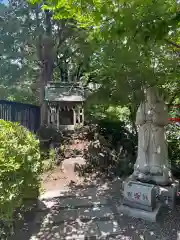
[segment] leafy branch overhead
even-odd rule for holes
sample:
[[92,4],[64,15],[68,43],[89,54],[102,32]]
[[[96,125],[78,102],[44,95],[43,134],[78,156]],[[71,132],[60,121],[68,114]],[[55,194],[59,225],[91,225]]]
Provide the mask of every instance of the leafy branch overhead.
[[[115,35],[123,35],[127,30],[133,37],[139,36],[143,37],[146,42],[149,39],[163,39],[170,31],[174,31],[177,27],[179,23],[180,18],[180,14],[179,5],[178,1],[170,0],[166,1],[160,0],[149,1],[135,0],[137,1],[132,0],[126,1],[122,0],[110,1],[99,0],[89,1],[84,0],[82,1],[74,0],[76,1],[60,0],[56,1],[54,0],[50,0],[41,5],[43,9],[48,9],[52,11],[55,19],[64,19],[69,18],[76,19],[79,24],[83,27],[87,27],[93,29],[93,31],[97,32],[103,35],[106,34],[111,38]],[[179,44],[169,39],[169,41],[179,47]],[[30,3],[38,3],[38,0],[31,0]]]
[[[106,88],[110,99],[116,102],[117,100],[121,101],[122,89],[126,89],[126,93],[134,95],[133,91],[140,88],[145,85],[151,85],[158,84],[162,89],[165,83],[167,88],[167,83],[173,79],[176,83],[179,75],[177,59],[180,45],[179,30],[179,23],[180,15],[178,2],[171,0],[166,1],[162,0],[154,1],[131,0],[127,2],[122,0],[112,1],[94,0],[96,1],[68,1],[60,0],[56,1],[52,0],[42,4],[42,9],[48,9],[53,12],[54,19],[65,19],[70,18],[75,20],[81,28],[86,29],[88,36],[96,47],[94,54],[90,57],[91,72],[90,76],[94,76],[92,80],[101,84],[102,95]],[[125,99],[126,103],[129,99],[129,94]],[[31,3],[38,3],[38,1],[31,1]],[[178,71],[173,71],[174,68]]]
[[45,82],[52,80],[57,81],[66,79],[73,81],[83,75],[88,61],[89,53],[92,51],[89,43],[86,39],[86,33],[83,29],[79,29],[73,19],[56,20],[52,19],[52,15],[50,11],[44,11],[36,4],[32,6],[25,1],[15,1],[11,0],[7,6],[1,3],[0,40],[0,49],[1,53],[0,62],[1,69],[0,76],[0,87],[1,99],[6,99],[40,104],[39,100],[41,95],[39,91],[42,87],[42,77]]
[[[132,0],[127,1],[123,0],[109,1],[100,0],[88,1],[51,0],[44,3],[36,0],[26,1],[10,1],[8,6],[1,4],[0,41],[1,56],[0,61],[1,68],[0,79],[0,90],[2,98],[9,98],[23,101],[40,103],[39,99],[43,96],[39,91],[47,81],[83,81],[87,86],[89,82],[98,83],[98,88],[90,98],[97,103],[112,103],[128,105],[132,102],[139,102],[141,89],[147,85],[157,85],[165,92],[167,101],[178,98],[176,93],[173,89],[178,89],[179,73],[179,51],[180,47],[179,22],[180,15],[179,10],[179,3],[173,0],[156,0],[152,1]],[[166,93],[171,92],[170,96]]]

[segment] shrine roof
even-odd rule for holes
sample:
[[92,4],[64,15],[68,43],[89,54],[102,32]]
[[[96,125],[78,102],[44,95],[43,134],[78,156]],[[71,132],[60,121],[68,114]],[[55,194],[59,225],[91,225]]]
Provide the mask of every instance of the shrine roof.
[[53,99],[49,98],[48,101],[52,101],[67,102],[81,102],[86,101],[84,100],[86,99],[81,96],[72,95],[70,96],[65,96],[61,95],[55,98],[51,98]]
[[81,102],[85,101],[85,91],[84,89],[80,87],[62,86],[46,86],[45,91],[45,100],[48,101],[65,102]]

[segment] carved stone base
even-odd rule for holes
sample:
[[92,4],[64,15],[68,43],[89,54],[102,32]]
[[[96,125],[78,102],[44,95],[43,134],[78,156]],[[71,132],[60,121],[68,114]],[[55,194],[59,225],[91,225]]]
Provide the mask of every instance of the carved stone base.
[[128,207],[130,206],[124,205],[122,204],[119,209],[120,212],[131,217],[139,218],[142,219],[152,222],[156,222],[159,215],[160,215],[161,211],[161,205],[159,202],[156,207],[152,212],[143,210],[138,208]]
[[124,199],[123,202],[122,206],[123,205],[125,205],[129,207],[134,208],[141,210],[152,212],[153,211],[153,207],[151,206],[146,205],[131,201],[130,201],[126,199]]
[[124,197],[123,202],[119,209],[119,211],[129,216],[137,218],[141,218],[152,222],[156,222],[158,214],[160,213],[161,206],[162,206],[161,202],[157,202],[156,196],[157,192],[156,186],[151,184],[144,183],[137,181],[129,180],[124,183],[124,190],[123,195]]
[[163,206],[168,207],[172,209],[176,208],[175,207],[177,197],[177,193],[179,188],[179,183],[178,181],[174,181],[170,186],[156,186],[156,192],[158,201],[163,205]]
[[164,174],[155,175],[148,173],[150,174],[145,174],[138,171],[134,171],[133,176],[136,180],[136,181],[145,182],[143,183],[148,183],[156,185],[166,186],[171,184],[172,182],[172,177],[169,177],[169,169],[167,168],[166,167],[163,173]]

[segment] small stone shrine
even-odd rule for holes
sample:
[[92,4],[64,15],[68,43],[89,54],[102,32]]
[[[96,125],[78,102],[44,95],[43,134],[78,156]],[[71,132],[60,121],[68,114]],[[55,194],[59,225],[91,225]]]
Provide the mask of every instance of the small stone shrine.
[[120,211],[130,216],[144,219],[150,221],[155,222],[158,216],[161,212],[162,207],[165,206],[173,209],[175,206],[175,202],[179,185],[179,183],[173,179],[170,167],[170,162],[168,158],[168,151],[165,134],[165,127],[168,123],[168,111],[166,106],[162,99],[158,95],[157,89],[153,88],[148,88],[145,93],[146,100],[139,105],[136,117],[136,124],[138,127],[138,154],[134,168],[133,174],[128,178],[124,184],[124,195],[123,203],[120,207]]
[[45,87],[45,99],[48,103],[48,125],[51,125],[58,129],[71,130],[75,130],[73,129],[77,126],[82,126],[84,123],[84,111],[83,106],[85,99],[85,92],[83,86],[77,83],[76,84],[72,83],[73,84],[63,82],[59,83],[51,82]]

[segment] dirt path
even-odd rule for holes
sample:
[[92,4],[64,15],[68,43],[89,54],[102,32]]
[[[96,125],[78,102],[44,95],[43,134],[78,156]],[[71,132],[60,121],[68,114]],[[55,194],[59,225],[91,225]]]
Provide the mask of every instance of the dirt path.
[[43,174],[43,181],[42,186],[45,192],[46,191],[61,189],[68,189],[70,184],[74,184],[72,183],[78,184],[82,183],[83,179],[78,176],[74,170],[74,167],[76,163],[81,164],[79,165],[84,164],[84,159],[81,157],[77,157],[73,158],[69,158],[64,160],[62,166],[58,166],[54,168],[54,169]]

